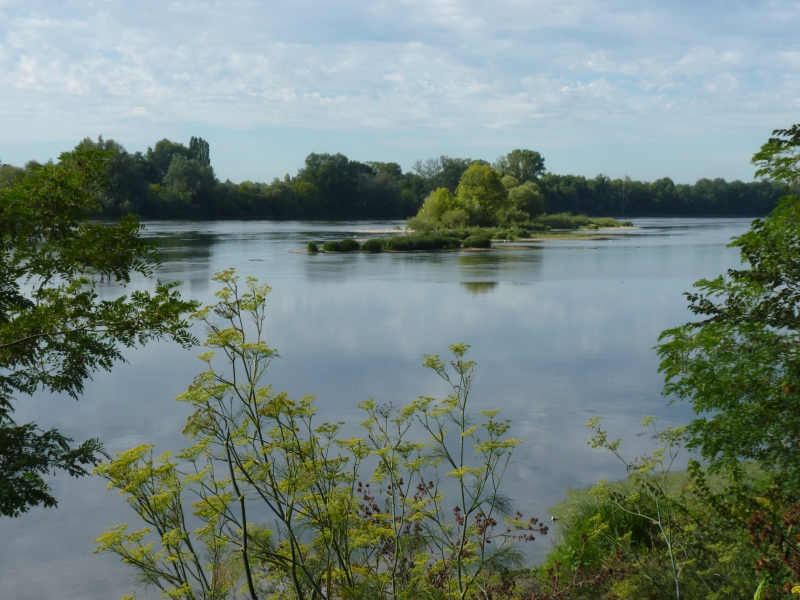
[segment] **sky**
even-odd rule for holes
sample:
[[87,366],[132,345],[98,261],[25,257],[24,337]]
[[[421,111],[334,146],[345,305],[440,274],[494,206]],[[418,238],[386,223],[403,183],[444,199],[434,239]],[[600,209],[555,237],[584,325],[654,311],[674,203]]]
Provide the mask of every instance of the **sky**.
[[800,1],[716,0],[445,0],[227,1],[0,0],[0,161],[12,164],[54,158],[86,136],[112,138],[131,151],[143,151],[163,137],[187,143],[193,134],[210,142],[212,163],[220,179],[266,181],[296,173],[310,152],[341,152],[355,160],[395,161],[408,171],[415,160],[442,155],[493,160],[517,147],[540,151],[550,172],[653,180],[665,176],[686,184],[702,177],[753,180],[750,158],[774,129],[800,122]]

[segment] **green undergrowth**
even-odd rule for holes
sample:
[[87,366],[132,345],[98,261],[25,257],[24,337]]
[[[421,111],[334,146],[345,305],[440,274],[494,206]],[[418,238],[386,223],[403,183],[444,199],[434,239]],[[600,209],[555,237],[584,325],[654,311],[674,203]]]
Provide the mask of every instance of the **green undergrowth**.
[[479,235],[473,235],[464,239],[462,243],[462,248],[491,248],[491,241],[488,237],[484,237]]
[[569,212],[546,215],[537,218],[534,222],[526,223],[529,229],[533,229],[539,226],[552,229],[565,229],[569,230],[580,229],[593,229],[608,228],[629,227],[633,224],[628,221],[622,221],[612,218],[605,218],[601,217],[597,218],[587,216],[582,214],[578,215],[573,215]]
[[400,252],[431,250],[446,250],[457,249],[461,247],[461,243],[463,238],[459,235],[454,235],[447,233],[441,233],[439,234],[413,234],[382,239],[381,240],[385,250]]
[[[573,582],[584,582],[558,597],[571,598],[674,598],[673,559],[680,570],[681,598],[700,598],[710,600],[726,598],[752,598],[757,584],[757,577],[753,568],[755,551],[745,527],[731,527],[731,521],[719,511],[725,504],[730,482],[727,476],[710,474],[703,468],[693,475],[686,471],[665,473],[662,486],[657,494],[651,495],[632,479],[605,484],[600,488],[567,490],[563,501],[547,510],[556,520],[552,546],[545,561],[539,566],[514,572],[518,590],[526,587],[550,592],[556,577],[564,587]],[[756,490],[763,485],[764,475],[754,463],[745,463],[742,477]],[[703,489],[697,488],[696,481],[701,481]]]
[[[474,234],[469,229],[449,232],[423,232],[391,237],[371,238],[360,244],[355,239],[347,238],[337,241],[329,241],[324,243],[320,249],[324,252],[354,252],[359,251],[371,253],[387,252],[406,252],[452,250],[463,248],[488,248],[492,245],[489,235]],[[311,247],[314,242],[309,242],[308,251],[312,252]]]
[[[571,513],[586,504],[598,503],[590,488],[581,489],[569,489],[564,492],[565,499],[557,504],[547,509],[547,513],[553,516],[559,521],[567,520]],[[665,475],[667,482],[666,493],[677,494],[690,488],[691,484],[691,477],[687,471],[674,471]],[[720,492],[725,489],[727,479],[724,475],[708,474],[707,469],[703,468],[702,472],[706,475],[706,480],[712,492]],[[754,462],[743,463],[743,476],[753,480],[759,479],[763,474]],[[629,480],[615,481],[607,485],[613,493],[623,494],[631,485]]]
[[361,246],[355,239],[350,238],[346,238],[338,241],[327,241],[322,246],[322,252],[354,252],[359,250]]

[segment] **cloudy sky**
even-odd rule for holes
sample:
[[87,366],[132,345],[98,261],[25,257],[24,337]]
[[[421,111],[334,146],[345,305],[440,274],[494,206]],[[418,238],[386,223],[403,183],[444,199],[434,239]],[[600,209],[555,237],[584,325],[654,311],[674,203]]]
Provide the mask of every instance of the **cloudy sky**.
[[468,0],[206,1],[0,0],[0,161],[16,164],[53,157],[85,136],[113,138],[135,152],[165,137],[187,143],[190,135],[201,135],[211,143],[212,161],[220,178],[263,180],[296,172],[309,152],[342,152],[357,160],[395,160],[408,170],[414,160],[442,154],[491,160],[516,147],[540,150],[552,172],[648,179],[669,176],[682,183],[702,177],[753,179],[749,158],[774,129],[800,121],[800,3],[795,0],[504,0],[491,3]]

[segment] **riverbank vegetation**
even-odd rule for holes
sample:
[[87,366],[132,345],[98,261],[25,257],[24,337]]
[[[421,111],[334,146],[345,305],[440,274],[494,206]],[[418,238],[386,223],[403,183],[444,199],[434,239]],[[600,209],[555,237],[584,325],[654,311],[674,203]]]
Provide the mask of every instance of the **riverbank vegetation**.
[[[455,195],[466,171],[473,166],[472,174],[493,171],[509,190],[513,208],[529,213],[564,213],[619,216],[763,216],[773,209],[782,193],[779,184],[766,179],[756,182],[726,181],[722,179],[701,179],[693,184],[678,184],[666,177],[651,182],[637,181],[625,177],[562,175],[546,172],[544,159],[537,151],[516,149],[490,164],[484,160],[443,156],[417,161],[406,173],[396,162],[356,161],[341,154],[311,153],[297,172],[271,182],[245,181],[238,183],[219,180],[213,169],[209,144],[201,138],[192,137],[188,145],[166,139],[157,142],[145,152],[129,153],[120,143],[100,138],[95,141],[86,139],[81,144],[114,153],[106,165],[109,184],[97,195],[102,216],[112,218],[132,213],[148,219],[196,218],[211,219],[265,218],[270,219],[405,219],[416,215],[431,193],[442,188]],[[36,170],[38,163],[30,162],[24,166],[0,165],[0,188]],[[457,226],[464,216],[456,210],[443,220],[448,227]],[[490,197],[463,196],[468,205],[480,208]]]

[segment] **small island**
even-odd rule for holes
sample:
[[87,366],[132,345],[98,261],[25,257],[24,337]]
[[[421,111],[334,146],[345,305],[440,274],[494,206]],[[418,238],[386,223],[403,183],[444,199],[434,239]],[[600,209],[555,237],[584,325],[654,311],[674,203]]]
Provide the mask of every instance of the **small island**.
[[632,227],[632,223],[611,218],[595,218],[567,213],[546,214],[544,197],[535,181],[536,169],[518,169],[531,175],[524,183],[512,175],[505,175],[488,164],[474,163],[464,171],[454,194],[447,188],[438,188],[429,194],[415,216],[408,220],[406,229],[388,232],[386,236],[370,238],[360,243],[357,239],[349,238],[319,244],[313,241],[308,243],[307,252],[396,252],[451,251],[461,249],[492,249],[492,240],[516,241],[540,241],[550,239],[597,239],[604,236],[587,235],[577,231],[628,228]]

